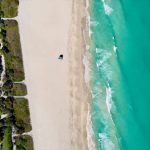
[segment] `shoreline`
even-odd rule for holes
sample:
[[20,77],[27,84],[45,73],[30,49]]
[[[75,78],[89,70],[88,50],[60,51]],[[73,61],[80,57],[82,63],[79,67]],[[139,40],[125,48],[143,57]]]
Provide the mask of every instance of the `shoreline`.
[[[34,99],[34,95],[37,91],[32,89],[36,87],[29,84],[35,84],[36,80],[28,76],[33,75],[33,71],[31,70],[31,66],[28,62],[33,62],[29,59],[34,59],[34,55],[30,58],[28,58],[29,54],[30,54],[27,48],[32,50],[34,48],[29,46],[25,46],[25,44],[30,44],[33,46],[31,42],[23,38],[26,37],[32,36],[31,33],[27,34],[24,31],[28,32],[26,25],[29,29],[29,23],[31,27],[31,22],[26,23],[32,20],[26,20],[26,22],[22,19],[26,15],[24,11],[22,14],[23,9],[29,9],[27,5],[23,7],[20,6],[18,20],[20,28],[20,33],[22,46],[22,50],[24,63],[25,68],[26,82],[28,89],[28,93],[32,127],[33,127],[32,133],[34,144],[35,150],[46,150],[47,147],[55,149],[61,148],[63,150],[70,149],[77,149],[86,150],[88,149],[87,128],[89,108],[90,94],[87,83],[85,78],[86,70],[84,62],[84,57],[86,57],[87,49],[87,41],[89,37],[88,35],[87,22],[86,5],[87,1],[84,0],[80,1],[72,1],[71,19],[70,19],[72,23],[68,22],[70,30],[69,33],[69,39],[67,40],[68,46],[66,46],[65,59],[66,59],[65,64],[65,74],[67,76],[64,82],[60,84],[63,84],[63,88],[67,88],[67,91],[65,93],[65,98],[67,95],[66,102],[62,105],[68,105],[66,110],[59,110],[60,114],[65,113],[65,118],[67,113],[68,122],[61,122],[69,127],[62,132],[64,135],[59,142],[60,145],[56,146],[58,142],[59,133],[56,133],[54,141],[45,143],[43,148],[44,141],[39,139],[43,138],[42,134],[38,130],[44,131],[46,129],[42,129],[40,125],[37,131],[37,125],[40,121],[37,116],[38,115],[43,116],[39,114],[39,110],[35,107],[38,107]],[[49,126],[54,129],[54,131],[58,130],[62,126],[52,124],[54,125]],[[47,137],[50,140],[54,138],[52,133],[48,132]],[[42,102],[36,102],[43,107],[42,113],[44,113],[46,106],[43,105]],[[63,138],[64,136],[69,137],[66,142]],[[53,109],[53,119],[56,117]],[[58,118],[58,114],[56,119],[60,120],[62,116]],[[49,117],[50,110],[47,110],[48,115]],[[53,88],[52,86],[48,87],[49,90]],[[50,62],[55,66],[55,62]],[[45,117],[44,121],[48,122]],[[23,5],[24,2],[19,2]],[[47,105],[52,103],[47,102]],[[56,51],[55,55],[59,53]],[[57,79],[52,78],[56,81]],[[52,97],[56,100],[54,96]],[[67,86],[64,85],[67,83]],[[60,121],[56,122],[61,123]],[[80,81],[80,83],[77,82]]]
[[87,128],[88,107],[90,99],[90,94],[87,82],[85,76],[87,75],[85,63],[84,65],[84,60],[88,52],[87,51],[87,41],[89,37],[87,32],[88,31],[87,26],[86,2],[87,1],[84,0],[80,1],[74,1],[73,6],[72,15],[72,22],[71,26],[70,37],[71,37],[69,43],[72,43],[68,46],[70,46],[69,58],[70,58],[69,62],[70,66],[70,88],[71,86],[70,96],[72,109],[71,110],[72,117],[71,118],[71,125],[73,133],[72,136],[72,142],[75,150],[76,149],[86,150],[88,149]]

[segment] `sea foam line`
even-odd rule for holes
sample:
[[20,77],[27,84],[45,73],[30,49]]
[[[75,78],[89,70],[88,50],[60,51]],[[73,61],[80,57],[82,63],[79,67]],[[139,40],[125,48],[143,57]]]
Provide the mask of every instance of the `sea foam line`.
[[[95,143],[93,139],[94,139],[94,132],[92,126],[91,116],[90,111],[90,104],[88,104],[87,120],[86,124],[87,140],[87,145],[89,150],[96,150]],[[86,47],[85,52],[83,58],[84,72],[84,76],[85,82],[88,88],[90,88],[89,84],[90,82],[90,74],[91,70],[90,65],[90,57],[89,53],[90,45],[88,45],[88,41],[87,43],[86,39],[84,35],[85,44],[86,42]],[[90,38],[92,34],[92,30],[90,29],[90,25],[91,23],[90,22],[91,20],[88,9],[89,9],[89,0],[86,0],[86,18],[87,22],[88,34],[89,38]],[[83,33],[85,36],[84,32]]]
[[83,57],[84,71],[84,78],[87,85],[89,84],[90,80],[90,71],[91,71],[89,66],[90,66],[89,60],[87,55],[86,53]]
[[112,54],[106,50],[102,49],[96,48],[96,53],[101,56],[101,59],[97,60],[96,64],[97,66],[98,67],[99,67],[110,58]]
[[115,150],[115,145],[114,144],[109,138],[106,133],[99,133],[99,140],[101,144],[102,150]]
[[91,29],[91,18],[89,13],[90,3],[89,5],[89,0],[86,0],[86,16],[88,27],[88,34],[90,38],[93,32]]
[[109,114],[110,113],[112,106],[112,90],[108,84],[108,87],[106,87],[106,103]]
[[87,135],[88,146],[88,150],[96,150],[96,146],[94,140],[94,132],[92,126],[91,116],[90,111],[90,107],[88,104],[88,110],[87,119],[87,123],[86,127]]
[[[90,104],[88,104],[87,120],[86,124],[87,140],[88,150],[96,150],[96,148],[94,140],[94,132],[92,126],[91,116],[90,111]],[[86,48],[86,52],[83,58],[83,62],[85,69],[83,70],[85,70],[84,74],[84,78],[86,83],[89,89],[90,75],[90,70],[91,72],[90,67],[90,63],[88,55],[89,54],[88,49],[89,51],[89,47],[87,44]]]
[[[113,94],[112,88],[111,88],[109,83],[107,83],[106,92],[106,103],[107,109],[109,113],[110,118],[112,122],[112,124],[115,130],[115,127],[116,129],[115,123],[112,116],[111,111],[112,107],[114,111],[115,110],[115,106],[112,99],[112,92]],[[119,150],[119,143],[118,139],[116,135],[116,134],[115,132],[114,137],[117,145],[116,145],[115,147],[115,144],[108,138],[107,137],[106,133],[104,136],[101,135],[101,139],[103,137],[104,145],[106,142],[106,146],[105,149],[108,150],[115,150],[115,148],[116,146],[118,147],[118,150]],[[100,133],[102,134],[104,133]]]

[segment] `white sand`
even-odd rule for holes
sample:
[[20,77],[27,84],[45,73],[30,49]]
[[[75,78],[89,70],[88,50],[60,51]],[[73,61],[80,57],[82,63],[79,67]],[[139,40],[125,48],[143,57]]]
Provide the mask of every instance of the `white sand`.
[[[26,78],[26,81],[28,89],[28,95],[30,106],[31,117],[33,129],[33,135],[35,150],[70,150],[70,144],[69,113],[69,105],[68,98],[69,94],[68,89],[68,75],[67,68],[68,70],[67,46],[69,27],[71,19],[71,0],[20,0],[19,17],[19,23],[24,62]],[[60,53],[64,53],[64,60],[62,61],[57,59]]]
[[[84,14],[84,0],[77,0],[73,2],[73,8],[71,0],[20,0],[19,18],[19,22],[23,55],[28,93],[29,102],[30,106],[31,118],[33,129],[32,133],[33,137],[35,150],[87,150],[86,135],[87,100],[89,96],[84,82],[84,69],[82,60],[84,53],[84,42],[82,34],[82,29],[83,25],[81,21]],[[64,54],[64,60],[62,61],[57,59],[60,53]],[[67,43],[69,38],[69,44]]]

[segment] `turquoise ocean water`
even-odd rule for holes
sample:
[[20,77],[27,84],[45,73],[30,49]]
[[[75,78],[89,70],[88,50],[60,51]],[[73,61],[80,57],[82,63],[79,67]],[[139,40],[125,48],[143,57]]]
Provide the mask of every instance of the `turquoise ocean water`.
[[92,59],[91,76],[91,90],[92,94],[91,111],[92,126],[94,131],[94,138],[97,150],[150,150],[150,0],[90,0],[90,35],[91,33],[90,54]]

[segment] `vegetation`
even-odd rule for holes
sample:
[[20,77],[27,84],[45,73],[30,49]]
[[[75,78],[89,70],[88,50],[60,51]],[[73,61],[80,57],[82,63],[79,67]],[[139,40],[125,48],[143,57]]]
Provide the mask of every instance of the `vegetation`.
[[4,92],[9,90],[13,88],[13,81],[11,80],[7,80],[3,85],[2,89]]
[[4,31],[0,33],[3,37],[3,46],[2,50],[1,50],[5,57],[6,74],[5,79],[6,80],[10,80],[18,82],[24,80],[24,71],[22,57],[21,48],[19,32],[18,25],[17,21],[13,20],[7,20],[3,22],[5,23],[1,23]]
[[29,110],[28,101],[29,100],[25,99],[21,98],[23,99],[15,99],[14,103],[13,104],[14,111],[15,121],[16,121],[15,124],[17,132],[17,133],[22,134],[22,133],[31,131],[32,128],[30,122],[30,117],[29,117],[30,115]]
[[19,0],[1,0],[0,3],[1,12],[0,10],[1,17],[12,18],[17,16],[18,12],[18,10]]
[[[26,85],[21,83],[15,83],[15,85],[14,83],[12,87],[8,86],[3,86],[2,90],[3,88],[3,91],[5,91],[5,95],[9,96],[13,95],[14,96],[23,96],[27,95],[27,92]],[[9,89],[7,88],[10,87]]]
[[3,130],[4,134],[2,142],[2,150],[12,150],[12,146],[11,135],[11,127],[4,127]]
[[24,136],[19,136],[15,137],[16,150],[33,150],[33,141],[31,136],[27,135],[22,135]]
[[[13,109],[13,100],[12,102],[13,97],[9,97],[5,98],[4,97],[0,97],[0,114],[7,114],[11,116]],[[1,121],[1,120],[0,119],[0,121]]]
[[0,143],[2,143],[4,136],[4,130],[2,126],[1,125],[0,123]]
[[27,95],[27,92],[26,85],[24,84],[15,83],[13,86],[13,87],[10,94],[14,96],[23,96]]
[[23,98],[17,99],[12,98],[14,97],[8,97],[8,98],[1,100],[0,101],[1,102],[0,106],[1,110],[3,113],[3,114],[7,114],[6,118],[0,119],[0,127],[4,127],[4,126],[6,127],[14,125],[16,130],[17,135],[18,134],[22,134],[22,133],[31,131],[32,128],[30,122],[30,115],[29,111],[28,100]]
[[15,138],[16,150],[33,150],[33,142],[32,137],[27,135],[23,135],[23,133],[31,131],[32,128],[30,122],[30,115],[29,111],[28,100],[24,98],[15,98],[12,96],[25,96],[27,93],[26,85],[20,82],[24,80],[24,72],[21,49],[20,38],[19,33],[18,24],[16,20],[1,19],[1,17],[8,18],[16,17],[18,12],[18,10],[19,0],[0,0],[0,48],[2,45],[2,49],[0,49],[0,75],[2,74],[3,70],[4,69],[2,64],[1,55],[3,55],[5,59],[5,75],[3,80],[4,84],[0,88],[0,150],[13,150],[12,135],[13,135],[12,130],[12,126],[15,130],[13,132],[18,135]]

